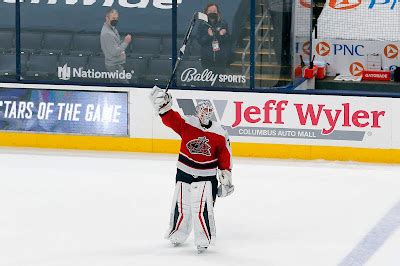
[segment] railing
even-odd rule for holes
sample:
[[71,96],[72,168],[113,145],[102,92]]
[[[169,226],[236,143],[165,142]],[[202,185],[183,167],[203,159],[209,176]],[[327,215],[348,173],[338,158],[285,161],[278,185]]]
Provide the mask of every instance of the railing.
[[[272,36],[270,30],[271,32],[271,19],[269,14],[266,9],[265,11],[264,9],[262,16],[262,17],[256,27],[255,32],[256,39],[258,38],[260,30],[261,30],[263,25],[267,25],[267,32],[264,33],[261,40],[259,44],[256,48],[254,61],[256,61],[259,53],[262,48],[263,44],[266,42],[267,38],[269,39],[268,44],[268,51],[271,51],[271,46]],[[250,65],[246,68],[245,64],[246,60],[246,54],[251,52],[250,51],[250,45],[252,40],[250,38],[242,54],[242,74],[247,77],[250,71]],[[272,61],[272,56],[270,52],[269,54],[269,63],[273,62]]]

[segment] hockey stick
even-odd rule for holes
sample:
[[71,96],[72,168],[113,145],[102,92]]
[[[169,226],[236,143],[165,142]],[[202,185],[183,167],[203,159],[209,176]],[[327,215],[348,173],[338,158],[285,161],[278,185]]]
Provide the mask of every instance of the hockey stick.
[[207,23],[208,25],[208,16],[205,14],[200,12],[196,12],[193,16],[190,23],[189,27],[187,31],[181,47],[179,50],[179,54],[172,73],[165,90],[165,93],[167,93],[176,74],[178,68],[180,64],[185,53],[187,42],[188,42],[190,38],[196,22],[198,19],[203,21]]

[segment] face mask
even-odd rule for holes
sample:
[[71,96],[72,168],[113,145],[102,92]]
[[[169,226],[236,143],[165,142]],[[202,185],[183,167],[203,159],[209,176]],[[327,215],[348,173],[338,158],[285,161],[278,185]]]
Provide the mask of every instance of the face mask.
[[209,101],[201,101],[196,107],[196,115],[200,121],[202,125],[209,125],[211,118],[212,120],[213,114],[213,107]]
[[211,25],[212,24],[216,24],[218,20],[218,14],[216,13],[209,13],[208,15],[208,19]]
[[112,20],[111,22],[110,20],[110,25],[114,27],[116,27],[118,23],[118,20]]

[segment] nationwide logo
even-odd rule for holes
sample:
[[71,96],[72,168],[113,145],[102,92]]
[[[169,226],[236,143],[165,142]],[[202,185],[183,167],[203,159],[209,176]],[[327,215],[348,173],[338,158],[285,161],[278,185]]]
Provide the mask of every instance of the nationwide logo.
[[[81,1],[73,0],[62,0],[64,1],[52,0],[43,1],[37,0],[32,0],[28,1],[23,1],[24,3],[29,4],[38,4],[41,2],[46,3],[49,5],[55,5],[60,3],[64,3],[67,5],[75,5],[90,6],[101,3],[103,7],[111,7],[115,6],[114,2],[118,2],[119,6],[125,8],[139,8],[143,9],[148,7],[150,0],[141,0],[136,3],[132,3],[128,0],[120,0],[116,1],[112,0],[104,0],[100,1],[94,0],[85,0]],[[153,7],[160,9],[172,9],[172,1],[158,0],[153,0]],[[16,0],[3,0],[4,3],[16,4],[15,3]],[[177,0],[177,5],[182,4],[182,0]]]
[[384,52],[385,56],[389,59],[393,59],[397,57],[399,54],[399,49],[396,45],[392,44],[387,45],[384,49]]
[[310,47],[311,49],[310,41],[308,41],[304,43],[303,46],[303,53],[306,55],[310,55],[310,49],[311,51]]
[[58,68],[58,78],[62,80],[70,80],[71,76],[71,68],[66,65],[68,64],[63,65],[65,66],[59,67]]
[[362,4],[362,0],[330,0],[329,2],[329,6],[334,9],[339,10],[347,10],[356,8]]
[[316,49],[317,53],[321,56],[325,56],[329,55],[329,54],[331,50],[329,43],[325,42],[319,42],[316,47]]
[[66,64],[63,66],[59,66],[58,69],[58,78],[61,80],[69,80],[72,78],[76,78],[103,79],[112,79],[131,80],[133,76],[134,72],[133,70],[130,72],[126,72],[125,70],[121,71],[117,70],[113,72],[103,72],[97,71],[93,69],[83,70],[83,68],[71,68]]
[[350,73],[354,76],[362,76],[363,72],[365,68],[362,63],[358,62],[355,62],[351,64],[349,68]]
[[[211,120],[216,121],[220,121],[228,132],[230,136],[251,137],[289,138],[296,139],[313,139],[334,140],[363,141],[367,131],[360,131],[360,129],[368,128],[381,128],[382,121],[386,114],[386,111],[369,111],[362,109],[356,109],[349,103],[344,103],[339,106],[330,107],[326,104],[292,103],[286,100],[279,100],[267,99],[264,104],[258,105],[249,105],[242,101],[234,101],[229,108],[233,113],[232,117],[225,117],[223,121],[230,121],[228,125],[221,122],[227,108],[228,100],[208,100],[213,104],[215,111],[215,117]],[[177,101],[179,107],[186,116],[195,115],[195,107],[197,103],[206,99],[182,99],[178,98]],[[285,111],[290,108],[296,115],[298,119],[298,128],[292,128],[285,127]],[[339,126],[343,128],[355,129],[357,130],[348,130],[338,129]],[[312,128],[304,130],[303,126]],[[296,123],[294,120],[290,123]]]
[[212,71],[208,69],[202,70],[204,71],[200,73],[196,68],[189,68],[185,70],[184,70],[181,75],[181,81],[185,83],[199,82],[204,83],[210,83],[211,86],[214,86],[216,82],[223,83],[234,83],[245,84],[246,82],[246,76],[242,75],[216,74]]
[[210,153],[211,146],[208,144],[209,140],[205,137],[199,137],[199,138],[189,141],[186,145],[187,148],[191,154],[196,154],[200,155],[211,156],[211,151]]

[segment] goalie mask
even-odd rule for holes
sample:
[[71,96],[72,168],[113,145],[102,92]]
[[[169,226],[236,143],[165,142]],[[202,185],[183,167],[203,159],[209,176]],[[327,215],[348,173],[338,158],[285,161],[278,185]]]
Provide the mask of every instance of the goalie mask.
[[209,125],[211,119],[214,113],[213,111],[213,107],[210,101],[200,101],[196,107],[196,116],[200,121],[202,125]]

